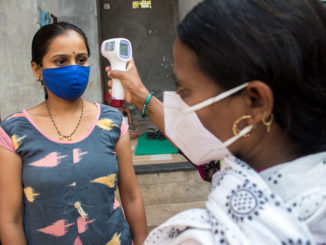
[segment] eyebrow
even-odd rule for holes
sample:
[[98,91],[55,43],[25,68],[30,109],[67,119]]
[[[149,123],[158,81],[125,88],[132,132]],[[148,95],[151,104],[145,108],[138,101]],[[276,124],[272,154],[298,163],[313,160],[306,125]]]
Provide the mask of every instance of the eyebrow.
[[77,55],[84,55],[88,56],[88,53],[84,52],[80,53],[75,54]]
[[[61,57],[72,56],[69,54],[59,54],[52,56],[52,58]],[[77,53],[76,56],[79,55],[84,55],[88,56],[89,55],[85,52],[80,52],[82,53]]]
[[69,56],[65,54],[58,54],[51,57],[54,58],[58,57]]

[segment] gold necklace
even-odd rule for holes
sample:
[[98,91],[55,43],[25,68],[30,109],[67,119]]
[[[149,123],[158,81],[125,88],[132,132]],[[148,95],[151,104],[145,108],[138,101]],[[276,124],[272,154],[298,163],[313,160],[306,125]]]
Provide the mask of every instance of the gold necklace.
[[48,113],[55,128],[60,137],[58,138],[61,140],[71,141],[72,139],[72,135],[75,133],[79,126],[81,122],[83,115],[83,111],[84,107],[83,105],[83,101],[82,99],[82,104],[80,117],[78,122],[75,128],[71,134],[67,135],[62,134],[59,130],[54,120],[51,112],[48,105],[47,100],[45,101]]

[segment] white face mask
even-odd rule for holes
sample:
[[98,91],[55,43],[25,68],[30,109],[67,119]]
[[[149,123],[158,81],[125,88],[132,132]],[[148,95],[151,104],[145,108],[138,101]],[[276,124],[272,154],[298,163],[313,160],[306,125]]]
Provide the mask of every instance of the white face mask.
[[247,83],[241,85],[202,102],[191,107],[186,104],[176,92],[164,92],[164,109],[165,131],[166,134],[169,138],[187,157],[191,162],[197,165],[208,163],[214,160],[220,160],[232,154],[227,148],[227,147],[241,137],[248,133],[252,129],[253,125],[249,125],[239,132],[239,134],[229,139],[223,143],[203,126],[195,111],[201,109],[219,101],[233,94],[246,87],[249,84]]

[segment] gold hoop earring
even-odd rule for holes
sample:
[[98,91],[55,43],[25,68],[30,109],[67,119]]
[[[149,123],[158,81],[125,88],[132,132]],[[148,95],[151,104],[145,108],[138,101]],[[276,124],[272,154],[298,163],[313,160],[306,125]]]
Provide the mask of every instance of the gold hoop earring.
[[274,117],[273,113],[269,116],[270,120],[268,121],[266,121],[267,117],[266,119],[265,116],[266,112],[264,112],[263,119],[262,118],[262,123],[267,127],[266,131],[269,132],[270,132],[270,127],[273,122]]
[[[238,123],[243,120],[245,119],[249,119],[253,117],[250,115],[245,115],[236,120],[233,124],[233,128],[232,128],[234,136],[238,135],[241,130],[238,129]],[[247,137],[250,136],[250,133],[248,133],[243,136],[243,137]]]

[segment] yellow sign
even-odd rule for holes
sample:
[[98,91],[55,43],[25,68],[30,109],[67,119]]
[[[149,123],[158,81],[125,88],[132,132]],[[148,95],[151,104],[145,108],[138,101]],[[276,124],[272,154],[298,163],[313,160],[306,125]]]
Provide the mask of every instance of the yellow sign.
[[134,9],[138,9],[142,8],[143,9],[145,8],[150,9],[152,8],[151,4],[151,0],[143,0],[139,1],[132,1],[132,8]]

